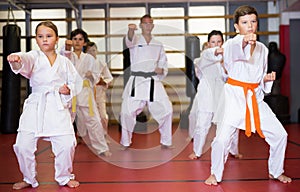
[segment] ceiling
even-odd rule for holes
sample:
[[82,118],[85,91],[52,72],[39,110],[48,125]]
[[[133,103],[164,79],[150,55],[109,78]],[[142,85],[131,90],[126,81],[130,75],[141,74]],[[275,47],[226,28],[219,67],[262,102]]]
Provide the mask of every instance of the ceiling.
[[[11,3],[13,5],[22,7],[23,6],[27,4],[27,5],[48,4],[68,4],[72,6],[78,4],[103,4],[108,3],[112,4],[116,3],[120,4],[141,3],[161,3],[192,2],[204,2],[202,3],[209,2],[237,2],[237,0],[0,0],[0,5]],[[276,3],[280,3],[281,7],[282,7],[282,11],[300,11],[300,0],[247,0],[243,0],[247,2],[264,1],[270,1]]]
[[[64,3],[81,4],[87,4],[116,3],[120,3],[124,4],[129,3],[165,3],[184,2],[231,2],[237,1],[235,0],[0,0],[0,2],[5,3],[11,2],[17,4],[60,4]],[[273,2],[280,1],[281,0],[243,0],[249,2],[254,1],[275,1]]]
[[[144,3],[149,2],[147,3],[164,2],[207,2],[224,2],[237,1],[235,0],[0,0],[0,2],[8,2],[10,1],[18,3],[41,3],[45,4],[52,3],[63,3],[70,2],[79,4],[102,3]],[[256,1],[281,1],[279,0],[250,0],[247,2]],[[243,0],[246,1],[248,0]]]
[[295,0],[297,1],[291,2],[293,3],[289,5],[291,6],[286,7],[288,8],[284,10],[287,11],[300,11],[300,0]]

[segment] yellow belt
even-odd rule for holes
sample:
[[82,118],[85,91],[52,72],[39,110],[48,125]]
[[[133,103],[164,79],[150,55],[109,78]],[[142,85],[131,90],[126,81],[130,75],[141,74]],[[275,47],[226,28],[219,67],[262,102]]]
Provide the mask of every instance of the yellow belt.
[[[90,116],[94,116],[92,101],[93,94],[90,90],[89,92],[88,101],[89,110],[89,114]],[[76,95],[74,98],[73,96],[72,103],[72,112],[76,112],[76,104],[77,100]],[[83,87],[90,87],[90,84],[88,80],[84,80],[83,83]]]

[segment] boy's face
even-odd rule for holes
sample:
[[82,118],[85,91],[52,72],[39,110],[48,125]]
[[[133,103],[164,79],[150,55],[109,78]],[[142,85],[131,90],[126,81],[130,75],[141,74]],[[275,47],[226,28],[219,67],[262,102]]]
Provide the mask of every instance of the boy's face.
[[246,15],[239,17],[239,19],[238,24],[234,24],[235,29],[242,35],[246,35],[251,33],[255,33],[257,31],[258,23],[257,18],[255,14],[248,14],[250,15]]
[[82,50],[86,43],[85,44],[84,38],[82,34],[78,34],[72,38],[72,42],[74,50],[75,51],[82,51]]
[[154,28],[153,19],[147,17],[143,19],[142,22],[141,24],[140,22],[140,27],[142,31],[143,34],[151,34],[152,29]]

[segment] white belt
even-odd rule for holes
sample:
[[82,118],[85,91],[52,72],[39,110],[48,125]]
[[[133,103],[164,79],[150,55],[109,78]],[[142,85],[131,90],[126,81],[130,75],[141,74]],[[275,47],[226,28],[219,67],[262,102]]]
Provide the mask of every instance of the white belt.
[[47,94],[52,93],[54,94],[58,110],[63,110],[64,108],[60,96],[59,91],[54,89],[53,87],[33,87],[32,89],[32,93],[40,93],[40,98],[38,104],[37,124],[37,132],[42,134],[43,130],[44,115],[45,111],[46,99]]

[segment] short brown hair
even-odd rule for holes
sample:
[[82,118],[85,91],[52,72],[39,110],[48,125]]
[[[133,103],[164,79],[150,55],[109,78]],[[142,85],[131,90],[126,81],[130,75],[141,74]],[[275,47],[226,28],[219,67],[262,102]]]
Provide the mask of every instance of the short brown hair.
[[149,14],[147,14],[143,16],[140,18],[140,23],[142,23],[144,18],[148,18],[152,19],[151,15]]
[[251,14],[255,14],[257,18],[258,16],[258,14],[255,8],[251,6],[247,5],[245,5],[238,7],[234,12],[233,16],[234,22],[234,23],[238,24],[239,20],[240,17],[243,16]]
[[83,36],[84,40],[85,43],[89,41],[88,39],[88,35],[83,29],[79,28],[76,29],[71,32],[70,39],[71,39],[77,35],[80,34]]

